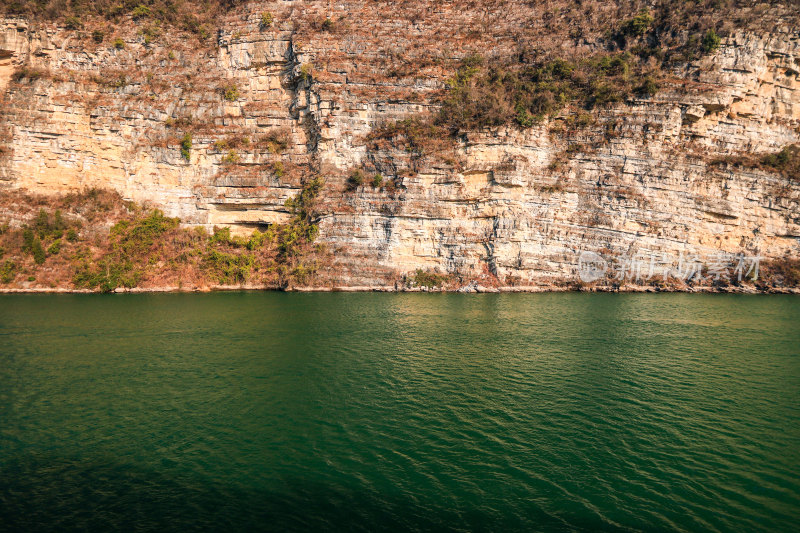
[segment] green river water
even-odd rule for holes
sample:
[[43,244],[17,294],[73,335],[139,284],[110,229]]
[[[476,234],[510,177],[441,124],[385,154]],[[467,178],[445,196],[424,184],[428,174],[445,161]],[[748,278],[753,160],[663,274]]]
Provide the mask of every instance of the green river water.
[[127,531],[377,531],[575,531],[795,531],[800,517],[800,298],[792,296],[591,294],[308,294],[242,293],[123,295],[0,295],[0,531],[122,530]]

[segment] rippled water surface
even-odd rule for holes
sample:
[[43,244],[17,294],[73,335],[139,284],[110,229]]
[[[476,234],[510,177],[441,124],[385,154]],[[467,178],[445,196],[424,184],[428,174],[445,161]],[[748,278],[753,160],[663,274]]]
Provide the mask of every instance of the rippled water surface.
[[646,530],[794,531],[800,516],[800,298],[775,296],[562,294],[499,295],[217,293],[174,295],[0,295],[0,530],[114,529],[171,531],[214,530]]

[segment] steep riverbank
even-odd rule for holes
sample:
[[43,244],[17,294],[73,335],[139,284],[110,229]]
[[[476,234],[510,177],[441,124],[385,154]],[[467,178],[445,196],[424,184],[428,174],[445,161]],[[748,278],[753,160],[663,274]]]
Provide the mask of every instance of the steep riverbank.
[[[800,256],[800,83],[797,9],[781,3],[714,2],[655,2],[644,12],[636,2],[473,2],[469,4],[420,0],[403,4],[349,0],[342,2],[239,2],[214,4],[184,20],[152,9],[127,10],[100,3],[85,16],[9,13],[0,23],[0,196],[17,191],[58,195],[93,188],[113,190],[126,200],[150,206],[190,227],[229,228],[234,238],[291,224],[296,214],[288,204],[313,179],[322,183],[309,224],[315,227],[314,243],[325,247],[328,259],[317,258],[325,286],[384,287],[422,274],[423,281],[472,280],[486,286],[559,286],[575,282],[577,257],[587,250],[614,264],[638,254],[674,258],[723,254],[792,262]],[[288,286],[286,271],[261,286]]]
[[290,202],[296,215],[287,223],[241,235],[232,234],[229,228],[215,226],[210,233],[203,227],[182,225],[180,219],[167,217],[159,209],[126,201],[113,191],[94,189],[62,196],[33,195],[16,192],[4,195],[0,208],[0,292],[176,292],[246,290],[423,292],[544,292],[581,291],[604,292],[684,292],[792,293],[800,286],[800,260],[755,258],[742,255],[684,258],[632,256],[623,262],[610,262],[597,255],[577,254],[569,275],[552,282],[535,284],[507,283],[488,272],[472,277],[428,269],[397,276],[388,284],[354,285],[351,278],[338,275],[333,254],[325,244],[316,242],[317,226],[313,222],[318,184],[310,183]]

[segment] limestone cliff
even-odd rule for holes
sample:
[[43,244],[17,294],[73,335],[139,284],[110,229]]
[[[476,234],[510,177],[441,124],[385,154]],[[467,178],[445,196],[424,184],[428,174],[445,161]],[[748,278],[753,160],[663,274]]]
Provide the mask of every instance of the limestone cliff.
[[[156,38],[146,22],[127,19],[97,43],[90,34],[23,17],[0,20],[0,89],[2,93],[0,188],[52,193],[95,186],[113,188],[128,199],[151,202],[188,224],[252,229],[286,221],[285,201],[298,191],[304,177],[319,174],[326,180],[320,199],[320,238],[334,254],[336,265],[324,274],[325,283],[344,286],[383,286],[419,268],[523,286],[545,285],[575,278],[578,253],[589,250],[611,259],[639,252],[707,255],[720,251],[773,257],[800,256],[800,179],[757,166],[735,165],[732,157],[771,154],[800,141],[800,33],[791,23],[771,25],[767,30],[733,28],[714,52],[673,65],[669,79],[654,96],[637,96],[594,110],[588,123],[578,126],[567,111],[524,129],[506,126],[467,132],[453,141],[452,152],[418,157],[402,145],[371,140],[370,133],[393,121],[430,113],[459,60],[471,53],[512,54],[524,44],[537,47],[537,34],[549,20],[533,7],[520,4],[509,12],[431,2],[415,17],[387,12],[387,3],[349,0],[332,6],[324,2],[249,2],[225,15],[210,43],[201,44],[181,33],[160,27]],[[571,54],[590,54],[602,49],[600,37],[577,36],[541,47],[569,48]],[[345,182],[352,169],[368,169],[366,183],[353,188]],[[368,183],[375,172],[385,180],[377,187]],[[273,16],[267,27],[261,19],[266,10]]]

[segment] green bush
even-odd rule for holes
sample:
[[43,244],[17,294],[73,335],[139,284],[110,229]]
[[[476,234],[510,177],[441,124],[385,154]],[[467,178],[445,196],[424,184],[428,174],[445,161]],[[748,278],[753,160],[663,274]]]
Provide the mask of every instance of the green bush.
[[230,101],[235,101],[239,99],[240,95],[237,85],[232,84],[224,88],[223,95],[225,100]]
[[150,16],[151,11],[149,7],[144,5],[140,4],[132,10],[131,14],[134,20],[138,20]]
[[305,63],[301,65],[300,74],[301,79],[307,82],[310,82],[312,78],[313,66],[309,63]]
[[266,12],[261,15],[260,26],[260,28],[263,29],[269,28],[273,23],[273,16],[270,12]]
[[61,239],[57,239],[47,248],[47,253],[51,255],[56,255],[60,252],[62,244]]
[[600,82],[592,84],[588,102],[591,107],[601,107],[612,103],[616,103],[622,101],[625,95],[619,88],[609,83]]
[[764,165],[780,172],[791,179],[800,180],[800,144],[795,144],[786,146],[780,151],[774,154],[767,155],[762,158],[761,163]]
[[354,169],[350,174],[347,181],[348,188],[351,190],[354,190],[363,185],[364,181],[364,175],[360,169]]
[[114,251],[133,260],[142,257],[162,234],[179,226],[179,219],[167,217],[159,209],[154,209],[145,216],[134,220],[123,220],[111,227],[110,234]]
[[203,263],[204,269],[210,273],[218,282],[223,284],[242,283],[246,282],[255,263],[255,257],[251,254],[230,254],[213,249],[204,256]]
[[192,144],[192,136],[190,132],[186,132],[183,137],[181,141],[180,148],[181,155],[186,161],[190,161]]
[[610,56],[603,56],[596,62],[596,68],[600,70],[606,77],[617,76],[624,76],[628,75],[630,68],[629,60],[630,56],[627,54],[620,54],[622,55]]
[[27,80],[31,82],[35,81],[43,77],[46,73],[41,70],[37,69],[26,66],[21,66],[13,73],[12,78],[15,82],[22,82],[23,80]]
[[72,281],[77,287],[98,288],[104,292],[109,292],[118,287],[135,287],[145,273],[152,255],[151,250],[165,233],[178,227],[180,219],[167,217],[159,210],[153,210],[132,220],[123,220],[112,226],[109,236],[111,243],[111,251],[98,261],[94,261],[87,250],[75,255],[76,270]]
[[41,242],[41,241],[38,237],[33,240],[31,248],[31,252],[35,262],[38,266],[44,263],[46,259],[46,254]]
[[636,92],[641,95],[648,96],[653,96],[657,93],[659,88],[655,80],[651,76],[647,76],[643,81],[641,85],[637,87]]
[[210,240],[210,243],[215,244],[219,243],[224,244],[232,244],[232,239],[230,227],[220,227],[214,226],[213,230],[213,234]]
[[60,210],[56,210],[52,219],[45,209],[40,209],[35,219],[31,228],[40,239],[49,239],[47,238],[57,239],[62,237],[64,232],[67,228],[67,224],[63,219],[62,214]]
[[161,35],[161,29],[157,26],[148,26],[142,29],[141,33],[144,37],[144,43],[147,45],[151,44],[153,41]]
[[511,61],[504,64],[497,62],[487,68],[480,67],[480,61],[474,57],[465,62],[447,84],[448,89],[433,123],[445,128],[455,135],[465,131],[516,124],[519,128],[528,128],[545,119],[557,115],[568,105],[590,108],[621,101],[628,97],[641,82],[641,68],[629,53],[617,54],[602,54],[575,62],[559,59],[530,64]]
[[256,229],[254,230],[246,244],[246,249],[253,251],[262,248],[266,242],[272,240],[273,234],[271,230],[269,230],[266,232],[262,232]]
[[113,45],[115,49],[121,50],[125,48],[125,43],[121,38],[117,38],[113,41]]
[[314,241],[318,233],[317,214],[315,209],[316,199],[323,186],[323,182],[318,176],[304,183],[302,190],[293,198],[287,199],[285,206],[290,212],[292,216],[289,223],[282,228],[278,235],[278,251],[283,259],[299,255],[303,245]]
[[278,178],[282,178],[285,172],[285,169],[283,164],[281,161],[277,161],[272,164],[274,174]]
[[447,276],[428,271],[425,271],[421,269],[417,269],[413,276],[411,278],[412,285],[420,287],[425,287],[430,288],[439,287],[447,280]]
[[222,157],[222,164],[235,164],[240,161],[240,157],[236,151],[236,150],[231,149],[226,155]]
[[621,29],[624,34],[635,36],[643,36],[648,30],[654,19],[647,10],[642,10],[641,12],[623,24]]
[[0,282],[5,283],[9,283],[13,281],[16,275],[18,269],[17,264],[9,260],[5,260],[0,267]]
[[529,128],[534,126],[537,120],[525,107],[522,103],[517,103],[515,107],[516,115],[514,118],[515,123],[520,127],[524,129]]
[[98,30],[94,30],[92,33],[92,37],[94,41],[94,42],[99,44],[103,42],[105,35],[104,31]]
[[78,234],[76,230],[72,228],[70,228],[67,232],[66,237],[69,242],[76,242],[78,239]]
[[22,251],[25,252],[31,252],[33,247],[33,242],[36,237],[34,231],[29,227],[24,227],[22,233],[23,242]]
[[702,48],[705,53],[711,53],[717,50],[721,43],[721,39],[716,33],[714,29],[709,29],[705,34],[702,40]]
[[78,30],[83,28],[83,25],[80,19],[74,16],[70,16],[65,19],[65,25],[66,29],[71,30]]
[[119,287],[133,288],[137,285],[143,273],[142,269],[137,269],[133,262],[128,260],[116,261],[112,258],[104,258],[95,264],[86,262],[82,263],[73,277],[73,282],[77,287],[90,288],[96,288],[103,292],[110,292]]
[[373,176],[372,181],[372,186],[375,188],[380,188],[383,184],[384,179],[382,175],[378,173]]

